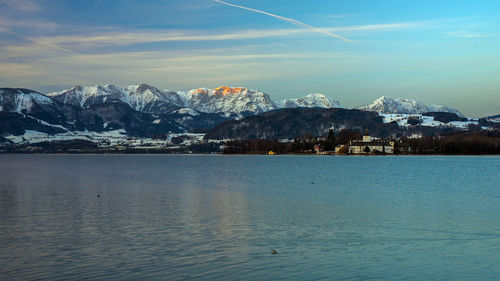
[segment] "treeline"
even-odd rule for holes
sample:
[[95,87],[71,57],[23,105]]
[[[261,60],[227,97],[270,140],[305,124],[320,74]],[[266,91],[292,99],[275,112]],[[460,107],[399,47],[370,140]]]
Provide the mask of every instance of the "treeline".
[[274,140],[257,139],[237,141],[230,141],[226,143],[223,152],[226,154],[266,154],[271,151],[279,154],[294,153],[313,153],[315,145],[319,145],[324,151],[334,151],[336,146],[340,144],[348,144],[350,140],[358,139],[361,138],[361,133],[345,129],[336,134],[331,129],[327,136],[319,138],[311,134],[302,136],[294,139],[292,142],[285,142]]
[[500,154],[500,130],[496,129],[490,131],[484,130],[457,132],[450,133],[435,137],[430,137],[414,139],[402,139],[396,143],[395,151],[400,153],[423,154]]
[[[468,154],[472,155],[481,154],[500,154],[500,129],[493,130],[478,130],[455,132],[447,133],[439,136],[418,138],[402,138],[395,142],[395,153],[398,154]],[[360,139],[362,136],[360,132],[345,129],[336,134],[331,130],[326,137],[319,137],[308,135],[296,138],[291,142],[283,142],[276,140],[263,140],[259,139],[227,142],[224,148],[223,152],[227,154],[266,154],[270,151],[280,154],[295,153],[314,153],[314,149],[315,145],[319,145],[324,151],[334,151],[337,145],[347,145],[351,140]]]
[[86,140],[63,140],[61,141],[57,141],[43,142],[31,144],[15,145],[7,145],[2,147],[2,143],[0,141],[0,153],[70,153],[79,154],[84,153],[107,154],[189,154],[201,154],[220,153],[220,145],[216,143],[198,143],[183,147],[157,147],[153,146],[149,147],[137,147],[121,145],[101,147],[96,143]]

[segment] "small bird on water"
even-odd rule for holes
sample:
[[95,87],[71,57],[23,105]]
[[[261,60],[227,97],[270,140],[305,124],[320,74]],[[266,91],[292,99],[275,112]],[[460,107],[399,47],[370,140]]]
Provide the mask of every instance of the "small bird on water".
[[100,198],[100,195],[98,193],[97,197]]
[[278,250],[276,249],[272,249],[271,251],[273,252],[270,254],[274,255],[279,254]]

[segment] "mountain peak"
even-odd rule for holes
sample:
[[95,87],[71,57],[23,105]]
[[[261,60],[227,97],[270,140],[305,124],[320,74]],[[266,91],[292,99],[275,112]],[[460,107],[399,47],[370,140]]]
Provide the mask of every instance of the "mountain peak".
[[374,103],[377,102],[394,102],[395,99],[392,98],[387,96],[381,96],[381,97],[375,100]]
[[284,108],[308,107],[313,108],[311,107],[330,108],[343,108],[343,106],[336,100],[330,97],[325,96],[324,94],[318,93],[311,93],[303,97],[294,99],[286,99],[278,102],[279,107]]
[[222,86],[214,89],[201,88],[189,91],[190,92],[185,95],[186,105],[200,112],[211,113],[238,114],[256,114],[271,110],[276,109],[275,105],[268,95],[260,91],[253,90],[243,87],[236,87],[232,88],[227,86]]
[[147,84],[143,83],[139,85],[138,84],[136,91],[137,92],[144,92],[148,90],[152,91],[156,89],[156,88],[153,87]]
[[231,88],[226,86],[222,86],[214,89],[216,95],[217,94],[227,95],[232,94],[239,94],[247,90],[247,88],[239,87]]
[[52,99],[38,92],[32,90],[20,88],[0,88],[0,111],[12,112],[16,112],[21,113],[24,111],[29,111],[36,105],[49,105],[53,104]]
[[458,110],[450,107],[438,105],[431,105],[427,106],[420,102],[412,99],[404,98],[400,98],[394,99],[386,96],[382,96],[374,101],[370,104],[357,107],[359,109],[369,111],[375,111],[380,113],[389,114],[420,114],[428,112],[445,112],[454,113],[460,116],[464,116]]
[[210,90],[206,88],[199,88],[191,91],[193,92],[191,93],[196,94],[201,94],[208,95],[208,94]]

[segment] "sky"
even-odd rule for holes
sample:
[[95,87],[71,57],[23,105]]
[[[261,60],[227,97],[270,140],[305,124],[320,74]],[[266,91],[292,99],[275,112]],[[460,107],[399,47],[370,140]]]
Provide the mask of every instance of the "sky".
[[310,93],[322,93],[338,100],[346,107],[368,104],[380,96],[411,98],[427,104],[442,104],[456,107],[469,117],[481,117],[500,113],[500,1],[430,0],[409,1],[401,0],[230,0],[225,1],[203,0],[0,0],[0,87],[23,87],[46,93],[79,85],[114,84],[122,87],[143,83],[170,90],[188,90],[202,87],[241,86],[264,91],[275,100],[300,97]]

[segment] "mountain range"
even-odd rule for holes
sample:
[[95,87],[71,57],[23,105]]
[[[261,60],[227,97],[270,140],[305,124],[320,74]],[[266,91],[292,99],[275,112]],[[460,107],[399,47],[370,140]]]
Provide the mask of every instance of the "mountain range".
[[[382,97],[367,105],[357,107],[353,114],[343,107],[337,100],[318,93],[310,94],[300,98],[273,101],[268,94],[261,91],[240,87],[233,88],[223,87],[212,89],[201,88],[188,91],[178,91],[162,90],[146,84],[124,87],[110,85],[78,86],[65,90],[44,94],[28,89],[0,88],[0,136],[22,135],[26,130],[54,134],[81,131],[94,131],[99,132],[123,129],[128,136],[151,137],[168,133],[207,132],[217,125],[226,121],[242,119],[270,112],[301,108],[340,109],[333,118],[337,120],[335,124],[349,125],[362,126],[355,122],[337,122],[339,114],[347,118],[360,118],[364,120],[374,120],[372,116],[361,118],[360,112],[367,111],[382,114],[422,114],[428,112],[445,112],[464,117],[457,109],[439,105],[426,105],[414,100]],[[407,124],[404,118],[397,119],[385,117],[390,122],[395,119],[399,124]],[[300,110],[291,110],[289,114],[299,114]],[[312,125],[302,124],[307,127]]]
[[[17,102],[7,97],[0,100],[0,111],[11,111],[10,106],[14,104],[19,107],[17,111],[28,108],[34,103],[43,103],[47,104],[56,101],[63,104],[75,106],[84,109],[96,104],[115,103],[121,103],[129,105],[133,109],[142,113],[148,113],[158,116],[182,108],[190,108],[198,112],[223,114],[227,116],[236,115],[253,115],[281,108],[313,107],[326,108],[345,108],[336,100],[319,93],[310,94],[300,98],[282,100],[274,102],[269,95],[261,91],[240,87],[233,88],[227,87],[221,87],[213,89],[200,88],[184,92],[178,91],[161,90],[155,87],[145,84],[122,88],[109,84],[107,85],[85,86],[76,86],[66,90],[49,93],[45,95],[32,90],[20,89]],[[448,112],[463,116],[458,110],[447,106],[437,105],[425,105],[415,100],[398,98],[394,99],[384,96],[367,105],[356,107],[358,109],[383,113],[406,114],[419,114],[427,112]],[[3,88],[1,92],[17,93],[7,88]],[[26,97],[33,94],[33,98]]]

